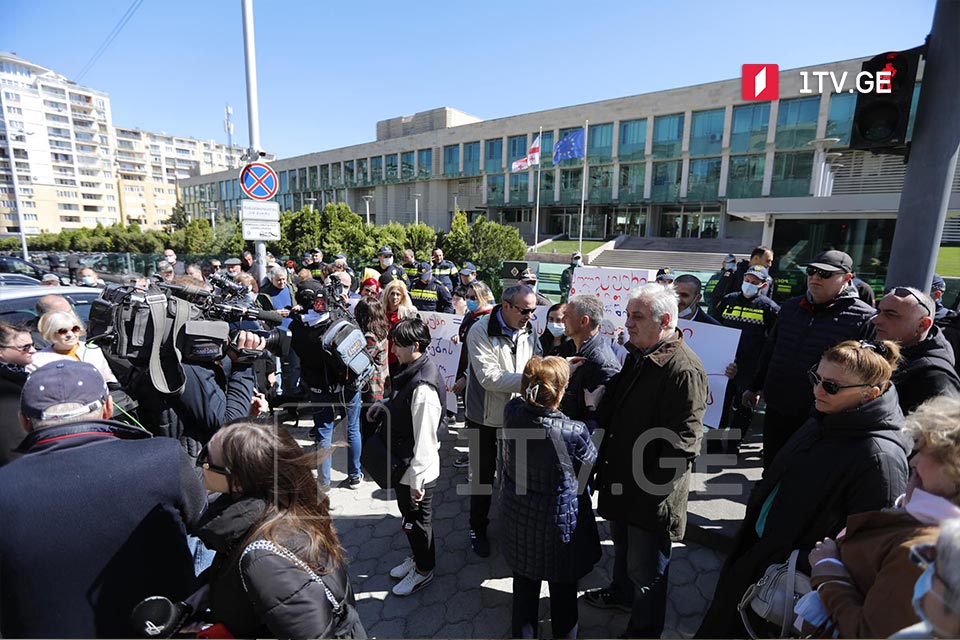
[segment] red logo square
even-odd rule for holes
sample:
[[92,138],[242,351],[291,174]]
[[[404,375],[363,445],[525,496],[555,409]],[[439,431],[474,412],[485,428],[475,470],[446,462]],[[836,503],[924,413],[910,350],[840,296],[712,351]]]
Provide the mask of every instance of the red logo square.
[[779,96],[779,66],[775,64],[743,64],[742,69],[742,99],[749,101],[761,101],[776,100]]

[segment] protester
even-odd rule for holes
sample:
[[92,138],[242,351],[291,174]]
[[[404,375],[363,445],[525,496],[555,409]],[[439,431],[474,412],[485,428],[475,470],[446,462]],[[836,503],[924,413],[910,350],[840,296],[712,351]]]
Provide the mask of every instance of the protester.
[[99,277],[97,273],[91,268],[85,267],[80,269],[78,274],[79,278],[77,285],[84,287],[99,287],[104,286],[104,282]]
[[808,282],[806,294],[789,299],[782,304],[778,321],[762,352],[752,381],[742,397],[743,404],[752,409],[756,407],[762,391],[766,404],[763,432],[763,463],[767,467],[792,434],[806,421],[813,403],[813,391],[807,375],[808,370],[819,361],[824,351],[844,340],[873,336],[873,326],[869,321],[875,311],[858,298],[856,290],[848,285],[852,277],[852,258],[842,251],[830,250],[818,254],[807,267]]
[[235,280],[242,271],[240,258],[229,258],[223,263],[226,268],[227,276],[231,279]]
[[465,262],[463,266],[459,271],[460,281],[462,285],[467,285],[478,279],[476,266],[471,262]]
[[945,394],[960,394],[960,379],[955,370],[955,354],[943,335],[940,328],[934,325],[935,304],[931,298],[919,290],[909,287],[896,287],[887,292],[879,304],[877,315],[872,319],[878,339],[897,341],[901,348],[901,361],[892,378],[897,390],[901,408],[904,414],[908,414],[930,398]]
[[471,432],[469,440],[472,487],[470,502],[470,536],[472,549],[478,556],[487,557],[490,553],[490,545],[487,533],[488,515],[492,500],[489,492],[492,487],[497,460],[497,441],[499,429],[503,426],[504,408],[507,402],[519,392],[523,369],[530,358],[541,353],[540,345],[530,323],[536,300],[533,290],[523,285],[514,285],[503,291],[503,302],[486,315],[479,318],[470,329],[465,346],[468,352],[468,361],[465,405],[467,425]]
[[416,259],[414,250],[408,248],[403,251],[403,264],[401,265],[407,277],[407,281],[412,284],[418,275],[420,263]]
[[422,262],[416,267],[415,277],[411,278],[410,283],[409,294],[414,305],[419,311],[449,313],[453,312],[451,292],[433,276],[429,262]]
[[[293,319],[290,316],[292,311],[299,308],[296,302],[296,287],[290,282],[288,271],[283,267],[277,265],[267,272],[268,283],[260,289],[258,300],[262,308],[276,311],[283,319],[278,327],[287,332]],[[294,350],[288,348],[286,353],[275,353],[275,359],[281,382],[278,395],[290,396],[299,394],[300,361],[299,357]]]
[[78,285],[79,281],[78,274],[82,265],[80,257],[74,250],[70,250],[66,259],[66,264],[71,284]]
[[[452,294],[454,290],[454,279],[457,273],[457,268],[450,260],[445,260],[443,251],[439,248],[435,248],[432,252],[431,257],[431,267],[434,277],[440,281]],[[457,285],[461,284],[458,280]]]
[[[347,558],[335,531],[327,496],[319,491],[312,473],[316,456],[306,455],[288,431],[266,424],[246,421],[223,426],[203,450],[196,463],[202,467],[204,488],[218,496],[202,517],[196,533],[206,545],[217,552],[210,570],[209,606],[212,619],[225,627],[231,637],[331,638],[335,622],[333,606],[345,600],[351,607],[356,605],[347,570]],[[365,636],[357,619],[355,633]]]
[[0,571],[0,599],[3,603],[0,632],[4,638],[138,637],[129,617],[134,606],[148,596],[160,594],[177,601],[195,590],[194,569],[183,528],[196,522],[206,502],[192,464],[174,440],[152,437],[141,429],[110,421],[114,406],[101,374],[89,363],[58,361],[36,370],[24,384],[20,404],[20,422],[26,436],[19,450],[24,456],[0,468]]
[[[367,406],[382,399],[389,381],[389,371],[387,363],[389,346],[388,337],[390,326],[386,318],[383,305],[375,296],[365,296],[357,304],[354,311],[355,318],[366,340],[366,349],[375,367],[374,371],[361,395],[363,406]],[[363,440],[370,433],[369,424],[365,410],[361,414],[361,435]]]
[[15,450],[24,439],[25,434],[17,421],[10,418],[18,412],[21,391],[28,375],[26,367],[32,363],[33,356],[36,350],[30,332],[24,328],[0,322],[0,415],[8,417],[0,422],[0,468],[20,456]]
[[61,262],[60,255],[54,251],[50,251],[47,255],[48,264],[50,269],[55,272],[59,272],[61,266]]
[[[384,304],[386,316],[391,328],[395,327],[401,320],[418,317],[418,312],[409,295],[406,285],[400,280],[391,280],[382,289],[381,298]],[[392,353],[392,344],[388,358],[390,373],[393,374],[397,364],[396,356]]]
[[600,413],[599,427],[605,429],[596,482],[599,495],[598,513],[610,522],[615,554],[613,579],[609,587],[587,592],[584,601],[596,607],[630,610],[625,636],[660,638],[664,626],[672,542],[681,540],[685,531],[687,500],[692,465],[700,449],[708,386],[702,362],[683,340],[683,335],[677,328],[678,300],[674,289],[650,282],[629,292],[626,323],[630,355],[620,372],[609,382]]
[[[467,368],[469,363],[467,338],[474,323],[482,317],[489,314],[494,309],[494,301],[492,293],[487,285],[481,281],[475,280],[466,286],[465,298],[467,305],[467,312],[459,327],[457,339],[462,345],[459,358],[455,384],[452,388],[453,392],[462,398],[465,406],[465,395],[467,380]],[[457,468],[465,468],[469,466],[469,454],[463,454],[454,461],[453,466]]]
[[[577,581],[590,572],[601,556],[598,531],[589,494],[578,480],[582,466],[592,467],[598,455],[586,424],[571,419],[558,409],[569,380],[569,366],[564,359],[556,357],[532,357],[525,366],[521,384],[521,396],[510,400],[505,408],[503,447],[503,478],[500,485],[503,525],[502,553],[513,574],[512,638],[538,638],[540,589],[543,579],[549,583],[552,632],[552,638],[576,638],[578,624]],[[602,394],[602,390],[587,396],[586,411],[592,417],[597,401]]]
[[757,368],[760,354],[776,323],[781,307],[765,294],[769,288],[767,268],[759,265],[747,268],[739,291],[729,293],[714,307],[722,324],[727,327],[741,330],[735,358],[737,370],[733,379],[728,383],[724,401],[724,414],[718,427],[722,430],[733,429],[732,437],[723,439],[722,450],[737,453],[753,420],[753,409],[742,401],[742,396],[751,384]]
[[935,547],[918,545],[911,550],[910,557],[923,571],[913,588],[912,607],[922,621],[895,634],[890,638],[960,638],[960,585],[957,578],[960,574],[960,518],[943,522]]
[[404,270],[400,267],[394,264],[394,255],[390,246],[385,245],[379,249],[377,255],[381,272],[379,279],[379,283],[383,289],[391,282],[397,280],[401,281],[405,286],[409,287],[410,283]]
[[48,273],[43,275],[41,282],[41,286],[61,286],[61,281],[59,276],[52,273]]
[[[737,607],[748,586],[760,579],[768,565],[786,561],[791,551],[798,548],[803,560],[816,543],[841,531],[850,515],[889,508],[907,487],[907,450],[901,430],[904,421],[895,389],[889,382],[899,356],[899,348],[894,342],[845,341],[828,350],[808,373],[815,394],[815,410],[766,468],[761,481],[754,486],[748,501],[747,510],[732,551],[724,564],[711,605],[696,636],[703,638],[743,638],[744,630]],[[797,567],[809,575],[809,569],[803,561]]]
[[366,278],[361,284],[359,292],[361,297],[369,297],[380,298],[381,291],[378,280],[374,278]]
[[674,271],[669,267],[664,267],[659,269],[656,275],[656,283],[663,285],[670,285],[674,282],[676,275]]
[[554,356],[567,357],[572,356],[576,348],[569,336],[565,335],[564,323],[566,304],[558,303],[549,307],[547,314],[547,325],[539,339],[542,353],[546,356]]
[[[709,308],[710,314],[715,317],[719,317],[717,306],[725,296],[740,290],[745,275],[750,268],[761,266],[769,271],[773,264],[774,254],[770,248],[761,245],[754,248],[748,260],[743,260],[732,270],[728,269],[725,258],[724,273],[712,291],[712,302]],[[765,294],[772,299],[776,290],[775,282],[771,281]],[[784,270],[783,263],[780,271]],[[728,258],[733,256],[729,254]]]
[[575,420],[586,421],[588,417],[587,408],[584,404],[584,391],[592,392],[600,386],[605,386],[620,371],[621,367],[608,342],[599,333],[604,313],[603,303],[596,296],[584,295],[576,295],[565,306],[563,319],[564,333],[569,338],[575,349],[574,356],[583,359],[571,374],[560,408],[565,415]]
[[452,299],[453,313],[456,315],[465,315],[467,311],[467,287],[459,284],[452,292]]
[[70,359],[91,364],[101,373],[105,382],[114,384],[118,382],[105,357],[101,348],[80,339],[87,333],[81,319],[72,311],[55,311],[46,314],[40,318],[38,325],[39,332],[51,345],[34,354],[32,362],[26,367],[29,374],[54,361]]
[[906,419],[905,427],[916,445],[910,463],[911,473],[906,493],[898,499],[896,508],[851,515],[841,536],[817,542],[809,557],[812,584],[817,591],[805,597],[802,606],[808,627],[834,627],[842,638],[883,638],[919,620],[911,604],[913,585],[923,571],[910,561],[910,549],[916,545],[935,545],[941,521],[960,517],[960,426],[955,417],[960,415],[960,398],[942,396],[928,401]]
[[549,306],[553,303],[551,300],[537,291],[537,275],[536,271],[530,268],[526,268],[521,274],[518,280],[519,284],[527,285],[533,289],[536,295],[536,302],[537,306]]
[[958,312],[947,308],[943,303],[943,297],[946,290],[946,284],[944,278],[935,272],[933,275],[929,294],[934,301],[936,306],[936,310],[934,318],[936,322],[948,321],[960,316]]
[[570,265],[561,273],[560,284],[561,303],[565,303],[568,299],[574,275],[576,268],[583,265],[582,256],[581,251],[574,251],[571,256]]
[[241,261],[241,268],[244,273],[256,273],[257,270],[255,265],[256,263],[255,259],[251,251],[247,250],[242,252]]
[[185,275],[185,264],[178,262],[176,254],[172,249],[165,249],[163,253],[163,258],[164,262],[172,267],[175,275]]
[[[425,323],[418,317],[401,321],[390,333],[392,349],[400,364],[397,374],[392,379],[392,394],[388,404],[390,443],[394,455],[409,461],[396,489],[397,505],[402,517],[401,527],[407,537],[412,554],[390,571],[390,576],[401,581],[392,588],[393,595],[406,596],[431,583],[436,562],[435,543],[432,524],[434,491],[440,474],[439,431],[446,427],[446,387],[439,369],[425,352],[432,338]],[[376,419],[382,405],[374,405],[368,417]]]
[[73,307],[69,300],[61,295],[53,294],[49,294],[38,299],[34,306],[35,316],[28,321],[25,326],[30,332],[35,346],[38,351],[50,346],[51,343],[42,337],[38,328],[39,320],[43,315],[52,311],[62,311],[73,312]]
[[711,317],[700,307],[702,283],[696,276],[689,274],[683,274],[675,279],[673,285],[678,295],[679,318],[689,321],[719,326],[721,323]]
[[736,271],[737,265],[735,254],[729,253],[723,258],[721,270],[713,274],[708,280],[704,289],[704,300],[708,309],[712,312],[717,302],[725,296],[723,295],[729,295],[729,283],[725,283],[718,292],[717,288],[728,272]]
[[195,278],[202,282],[206,280],[202,272],[201,266],[195,263],[192,263],[185,266],[185,275]]
[[171,283],[176,274],[174,273],[173,266],[167,262],[159,262],[157,269],[156,274],[164,283]]

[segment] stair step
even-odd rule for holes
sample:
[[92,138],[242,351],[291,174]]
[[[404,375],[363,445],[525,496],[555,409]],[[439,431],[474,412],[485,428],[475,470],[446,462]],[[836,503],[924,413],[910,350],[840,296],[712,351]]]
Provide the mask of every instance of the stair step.
[[[726,253],[713,253],[630,250],[616,249],[604,251],[590,262],[590,266],[596,266],[622,268],[641,268],[657,270],[663,267],[669,267],[678,272],[714,272],[719,271]],[[747,255],[737,255],[738,259],[750,257]]]

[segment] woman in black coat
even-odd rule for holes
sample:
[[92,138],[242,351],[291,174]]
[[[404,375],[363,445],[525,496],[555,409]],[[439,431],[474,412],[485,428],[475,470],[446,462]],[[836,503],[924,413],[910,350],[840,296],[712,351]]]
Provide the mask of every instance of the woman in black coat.
[[14,451],[25,438],[26,434],[16,418],[19,411],[21,390],[27,377],[26,366],[31,364],[33,355],[36,351],[30,331],[0,321],[0,414],[6,418],[0,422],[0,467],[20,456]]
[[752,492],[734,549],[721,571],[714,598],[696,637],[707,638],[740,638],[746,635],[737,606],[748,587],[759,579],[769,565],[786,561],[794,548],[800,550],[798,569],[809,575],[806,558],[817,542],[840,533],[849,515],[888,508],[905,490],[909,473],[906,440],[901,430],[904,421],[896,391],[890,380],[900,353],[895,342],[845,341],[826,351],[817,367],[809,373],[814,388],[815,410],[806,423],[787,441]]
[[[513,592],[512,637],[537,638],[540,587],[542,579],[549,582],[553,638],[574,638],[577,634],[577,580],[591,571],[601,555],[598,532],[585,482],[587,472],[581,473],[581,467],[595,464],[597,452],[585,423],[571,420],[557,409],[569,379],[569,364],[560,357],[533,357],[526,363],[521,384],[521,396],[510,401],[505,410],[503,441],[503,481],[501,485],[501,505],[503,521],[503,542],[501,550],[514,575]],[[588,411],[594,408],[603,390],[587,394]]]
[[343,620],[334,614],[333,601],[346,604],[353,630],[349,637],[365,637],[364,629],[355,615],[355,601],[346,570],[346,556],[334,529],[327,496],[321,493],[311,471],[316,465],[315,456],[306,455],[287,431],[262,423],[243,421],[221,428],[199,454],[197,464],[203,468],[204,487],[221,494],[202,517],[196,535],[217,554],[211,567],[201,577],[210,581],[209,604],[213,618],[237,638],[264,637],[315,638],[330,637]]

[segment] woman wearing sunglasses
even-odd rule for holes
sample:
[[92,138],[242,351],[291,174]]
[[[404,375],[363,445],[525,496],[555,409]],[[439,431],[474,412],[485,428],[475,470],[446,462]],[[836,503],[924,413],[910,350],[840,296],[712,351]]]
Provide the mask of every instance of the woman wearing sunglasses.
[[905,428],[914,441],[914,454],[910,461],[911,473],[906,492],[897,502],[897,508],[851,515],[847,520],[843,535],[818,542],[809,555],[813,585],[819,591],[806,596],[798,607],[811,626],[832,626],[844,638],[887,637],[898,630],[918,621],[918,613],[910,603],[914,585],[924,568],[910,561],[912,550],[931,549],[936,541],[940,524],[948,519],[960,517],[960,411],[960,398],[940,395],[923,404],[906,419]]
[[117,385],[118,381],[111,369],[100,347],[85,342],[82,338],[85,334],[85,327],[79,317],[72,311],[52,311],[42,315],[38,323],[38,330],[43,338],[51,343],[50,346],[34,354],[31,364],[27,365],[27,371],[31,372],[44,365],[58,360],[71,359],[92,364],[98,369],[107,383]]
[[[0,415],[15,417],[19,411],[21,390],[27,377],[26,367],[32,363],[33,356],[36,352],[30,331],[0,321],[0,411]],[[23,440],[26,435],[16,419],[0,420],[0,467],[20,456],[14,450]]]
[[334,620],[333,607],[325,590],[332,592],[333,600],[355,603],[346,568],[346,554],[338,539],[330,513],[328,497],[320,491],[312,470],[316,467],[316,455],[306,455],[289,433],[270,424],[243,421],[221,427],[201,451],[196,463],[202,470],[204,487],[218,496],[201,518],[196,534],[207,546],[217,552],[212,565],[206,575],[210,586],[209,604],[213,619],[227,628],[236,638],[269,637],[308,638],[330,637]]
[[806,556],[824,537],[838,534],[851,515],[890,507],[906,489],[908,476],[907,447],[901,430],[904,420],[891,379],[900,351],[894,342],[844,341],[826,351],[810,373],[816,406],[807,420],[779,451],[751,493],[745,517],[732,552],[723,567],[712,604],[697,637],[745,637],[738,605],[747,588],[761,578],[768,565],[785,562],[795,548],[800,550],[799,570],[809,575]]

